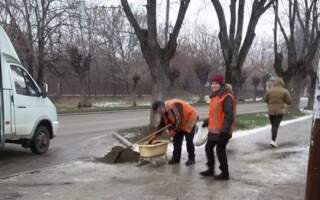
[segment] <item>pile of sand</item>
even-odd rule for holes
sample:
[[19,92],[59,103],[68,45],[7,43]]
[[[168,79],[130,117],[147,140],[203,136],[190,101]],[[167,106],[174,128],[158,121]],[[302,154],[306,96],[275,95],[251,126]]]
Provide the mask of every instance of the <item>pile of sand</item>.
[[140,157],[140,155],[139,153],[134,151],[130,148],[126,148],[122,146],[114,146],[109,153],[107,153],[104,157],[95,159],[99,162],[107,163],[110,164],[123,163],[130,162],[138,162]]

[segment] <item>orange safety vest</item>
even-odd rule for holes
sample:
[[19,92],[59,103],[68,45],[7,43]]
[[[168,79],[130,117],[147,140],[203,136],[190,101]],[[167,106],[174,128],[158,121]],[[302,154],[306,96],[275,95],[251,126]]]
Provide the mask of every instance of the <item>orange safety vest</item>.
[[[171,100],[165,101],[166,106],[168,109],[173,111],[174,112],[169,112],[167,116],[163,116],[166,124],[172,123],[173,125],[177,123],[176,121],[176,117],[177,118],[181,120],[179,128],[185,132],[190,133],[197,122],[198,116],[196,109],[186,102],[178,99],[173,99]],[[175,103],[179,103],[182,105],[183,113],[183,117],[179,116],[179,112],[176,109],[174,105]]]
[[[220,96],[218,95],[211,98],[209,114],[209,122],[208,127],[209,133],[214,134],[220,134],[222,127],[223,127],[224,117],[225,114],[223,110],[223,105],[224,99],[228,96],[229,96],[233,99],[234,105],[234,112],[235,114],[236,107],[235,100],[234,96],[230,93],[227,93],[222,96]],[[229,135],[230,134],[231,135],[235,125],[234,121],[231,127]]]

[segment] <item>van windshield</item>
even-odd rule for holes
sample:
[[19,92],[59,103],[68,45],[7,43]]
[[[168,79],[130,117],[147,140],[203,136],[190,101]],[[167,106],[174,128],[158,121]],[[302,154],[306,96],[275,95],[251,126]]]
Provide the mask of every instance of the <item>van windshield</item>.
[[21,68],[17,66],[13,65],[11,65],[11,67],[14,83],[15,83],[16,93],[21,95],[34,96],[39,96],[40,94],[40,93],[37,87],[29,75]]

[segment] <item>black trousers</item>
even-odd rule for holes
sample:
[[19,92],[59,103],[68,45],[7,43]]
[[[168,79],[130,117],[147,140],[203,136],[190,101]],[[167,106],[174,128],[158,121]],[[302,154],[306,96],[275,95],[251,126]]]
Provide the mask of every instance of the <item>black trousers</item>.
[[271,123],[272,128],[271,129],[271,137],[273,141],[275,141],[277,137],[278,130],[283,117],[283,115],[269,115],[269,119]]
[[215,167],[214,148],[216,145],[216,151],[220,166],[219,168],[221,169],[222,173],[229,174],[228,167],[228,162],[226,152],[226,147],[228,143],[229,139],[219,139],[215,140],[208,140],[205,147],[205,150],[207,158],[207,163],[208,167],[213,169],[213,171]]
[[192,131],[189,133],[182,131],[176,132],[175,136],[173,138],[173,144],[174,148],[173,152],[173,156],[172,158],[176,161],[180,161],[181,157],[181,152],[183,140],[184,136],[186,139],[186,144],[188,155],[188,159],[194,161],[195,159],[195,148],[193,142],[193,140],[195,132],[195,127],[193,127]]

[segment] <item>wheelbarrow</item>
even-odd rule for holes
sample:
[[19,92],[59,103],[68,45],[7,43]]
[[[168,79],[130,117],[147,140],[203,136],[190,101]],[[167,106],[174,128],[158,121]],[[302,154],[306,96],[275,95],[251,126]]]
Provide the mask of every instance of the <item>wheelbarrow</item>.
[[[113,163],[117,163],[118,160],[123,152],[127,150],[131,150],[139,152],[141,154],[140,150],[140,146],[142,146],[142,150],[143,152],[145,148],[158,149],[154,151],[159,152],[158,148],[164,145],[165,143],[164,141],[160,140],[155,140],[157,136],[157,134],[163,131],[172,125],[170,124],[154,132],[134,143],[129,142],[129,141],[115,132],[112,133],[112,136],[125,146],[125,148],[120,148],[115,151],[113,158]],[[153,150],[152,152],[153,156],[157,156]],[[148,158],[150,155],[146,154]],[[166,146],[167,148],[167,144],[166,142]],[[165,153],[161,153],[162,155]],[[143,158],[143,157],[144,156],[140,157]],[[141,160],[143,159],[138,159]]]
[[169,141],[165,140],[156,140],[152,141],[152,144],[147,143],[145,144],[139,144],[139,148],[140,158],[138,164],[138,166],[142,165],[144,161],[148,161],[149,162],[154,166],[158,166],[160,163],[168,161],[167,160],[167,149]]

